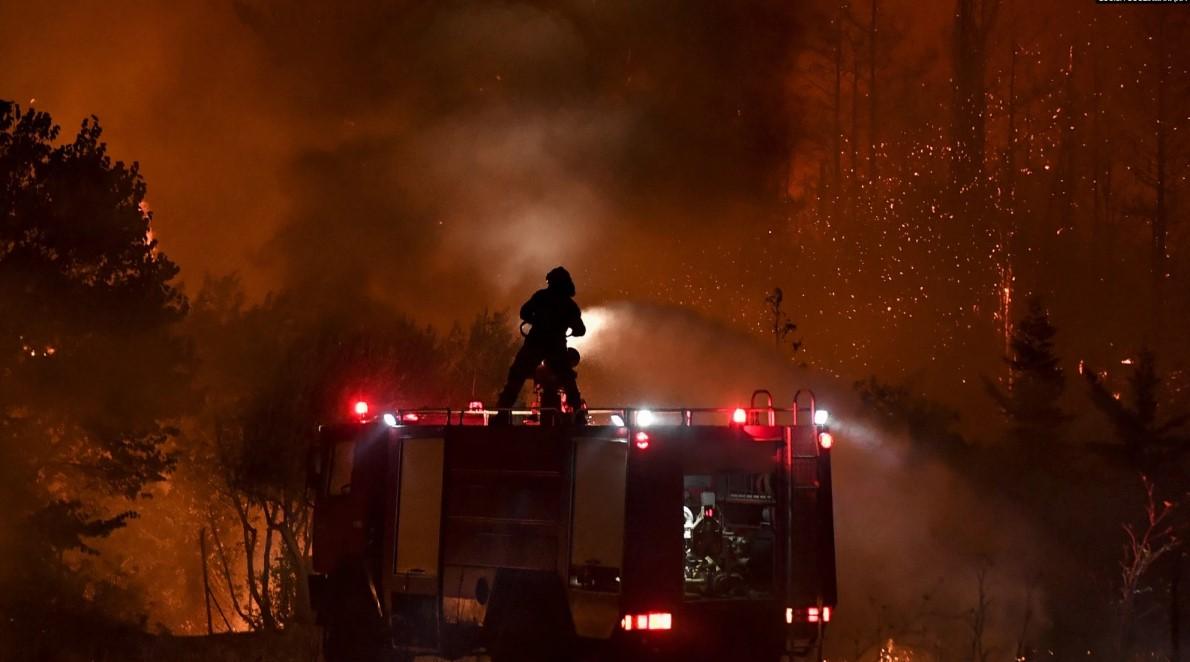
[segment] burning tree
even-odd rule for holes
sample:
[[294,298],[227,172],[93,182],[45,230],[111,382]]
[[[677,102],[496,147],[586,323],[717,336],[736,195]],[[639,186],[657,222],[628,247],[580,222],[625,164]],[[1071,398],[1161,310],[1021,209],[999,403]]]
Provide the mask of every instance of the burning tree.
[[1158,416],[1161,397],[1161,379],[1157,372],[1155,355],[1151,350],[1142,349],[1135,360],[1127,360],[1133,369],[1127,380],[1130,402],[1126,402],[1120,395],[1109,390],[1103,378],[1093,370],[1083,369],[1083,376],[1087,383],[1092,404],[1108,419],[1116,436],[1123,445],[1129,464],[1137,469],[1151,474],[1190,450],[1190,440],[1174,433],[1190,419],[1188,415],[1174,416],[1160,422]]
[[481,312],[466,330],[458,326],[445,337],[382,304],[359,298],[311,305],[307,296],[284,292],[257,306],[246,307],[235,279],[209,281],[197,297],[189,328],[194,338],[202,338],[204,371],[199,375],[205,403],[193,461],[207,468],[211,477],[210,491],[217,496],[205,525],[212,543],[205,560],[212,578],[211,599],[221,629],[284,630],[311,624],[310,600],[307,592],[311,536],[306,464],[320,424],[344,420],[356,400],[366,400],[377,409],[426,406],[461,397],[460,406],[474,392],[494,392],[515,346],[506,314]]
[[[773,337],[775,346],[779,348],[786,342],[788,337],[796,330],[797,326],[783,309],[784,293],[780,287],[776,287],[765,297],[764,301],[768,309],[770,331]],[[796,354],[802,346],[802,340],[789,340],[792,352]]]
[[24,636],[52,631],[29,622],[54,617],[60,628],[65,614],[94,610],[95,583],[85,574],[94,539],[109,536],[136,516],[131,502],[149,495],[151,485],[169,475],[175,460],[168,447],[176,431],[167,423],[183,411],[189,372],[186,349],[174,332],[188,305],[173,281],[179,269],[158,248],[150,229],[152,216],[145,201],[146,187],[137,166],[110,159],[97,118],[85,119],[72,143],[55,144],[59,131],[48,115],[0,100],[0,311],[0,468],[1,534],[8,554],[0,575],[0,603],[13,618],[4,620]]
[[1038,443],[1051,443],[1058,437],[1067,417],[1058,404],[1065,386],[1064,374],[1054,351],[1053,339],[1056,332],[1049,319],[1049,315],[1039,298],[1033,297],[1028,304],[1028,312],[1018,324],[1011,339],[1012,354],[1006,358],[1010,369],[1010,380],[1007,394],[985,377],[985,388],[1002,410],[1010,423],[1012,436],[1018,442],[1033,447]]
[[1182,548],[1182,538],[1185,527],[1183,519],[1184,501],[1157,500],[1154,484],[1147,476],[1141,475],[1145,492],[1144,519],[1139,526],[1129,523],[1124,523],[1125,540],[1120,568],[1119,599],[1119,642],[1120,660],[1130,660],[1136,641],[1137,598],[1143,591],[1150,571],[1159,560]]

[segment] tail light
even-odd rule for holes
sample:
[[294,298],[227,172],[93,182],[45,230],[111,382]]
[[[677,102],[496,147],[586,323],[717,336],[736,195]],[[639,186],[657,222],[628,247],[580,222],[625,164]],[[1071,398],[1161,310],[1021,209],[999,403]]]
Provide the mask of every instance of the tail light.
[[621,620],[621,627],[626,631],[647,631],[672,630],[672,614],[667,612],[651,612],[646,614],[629,614],[624,616]]
[[826,623],[830,622],[832,615],[832,608],[829,606],[816,607],[797,609],[790,607],[785,609],[785,619],[787,624],[791,624],[796,622],[803,623]]
[[742,408],[737,408],[733,411],[732,418],[732,422],[736,424],[744,424],[747,419],[747,412]]
[[355,402],[353,408],[354,413],[359,416],[364,416],[368,413],[369,409],[369,405],[366,401],[360,400]]

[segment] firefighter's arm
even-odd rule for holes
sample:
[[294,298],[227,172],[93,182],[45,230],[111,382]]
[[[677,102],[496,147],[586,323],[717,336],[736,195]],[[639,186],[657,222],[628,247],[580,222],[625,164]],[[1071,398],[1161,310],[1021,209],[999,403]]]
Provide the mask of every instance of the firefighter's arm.
[[536,295],[535,295],[525,302],[520,309],[520,317],[522,321],[533,323],[535,320],[537,307],[535,304]]
[[586,331],[585,325],[581,317],[581,312],[575,304],[572,320],[571,320],[569,325],[573,337],[579,337],[585,335]]

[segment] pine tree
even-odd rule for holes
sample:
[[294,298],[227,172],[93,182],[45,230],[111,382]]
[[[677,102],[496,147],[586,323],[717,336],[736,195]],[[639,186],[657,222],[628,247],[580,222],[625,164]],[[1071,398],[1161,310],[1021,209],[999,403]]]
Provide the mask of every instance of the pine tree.
[[1059,401],[1065,388],[1065,378],[1053,342],[1056,331],[1040,298],[1034,297],[1029,300],[1027,313],[1018,323],[1011,339],[1011,356],[1005,357],[1010,369],[1011,381],[1007,394],[985,377],[985,385],[991,397],[995,400],[1010,423],[1010,434],[1014,440],[1025,444],[1048,443],[1059,438],[1067,416],[1060,408]]
[[[5,539],[6,563],[0,569],[0,611],[30,619],[41,610],[89,609],[88,580],[70,559],[97,554],[91,543],[120,529],[135,513],[129,507],[170,474],[176,460],[170,446],[178,431],[172,425],[195,400],[188,390],[189,350],[174,332],[188,305],[174,279],[179,271],[153,240],[145,183],[137,167],[110,158],[96,118],[85,120],[72,142],[58,143],[59,130],[48,114],[0,100],[0,503],[0,532],[20,532]],[[19,628],[41,628],[25,620]]]
[[1162,381],[1157,371],[1155,354],[1147,348],[1140,351],[1128,380],[1128,397],[1124,399],[1111,392],[1094,370],[1084,370],[1083,374],[1089,386],[1091,402],[1109,421],[1118,440],[1123,444],[1125,454],[1134,467],[1151,476],[1163,458],[1190,450],[1190,440],[1176,435],[1175,431],[1186,423],[1190,417],[1183,415],[1158,423],[1158,411]]

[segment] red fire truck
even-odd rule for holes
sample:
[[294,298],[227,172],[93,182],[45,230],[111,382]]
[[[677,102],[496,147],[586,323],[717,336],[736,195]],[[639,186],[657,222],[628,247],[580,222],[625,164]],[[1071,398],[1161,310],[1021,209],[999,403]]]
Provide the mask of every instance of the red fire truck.
[[756,392],[749,407],[718,409],[591,409],[589,425],[540,425],[536,411],[514,411],[512,425],[488,425],[497,412],[482,409],[393,411],[372,415],[361,401],[352,422],[325,426],[310,462],[314,490],[312,600],[325,635],[324,650],[328,662],[478,655],[497,660],[821,660],[821,640],[837,603],[830,457],[832,442],[825,411],[816,408],[812,394],[800,391],[790,408],[777,408],[766,391]]

